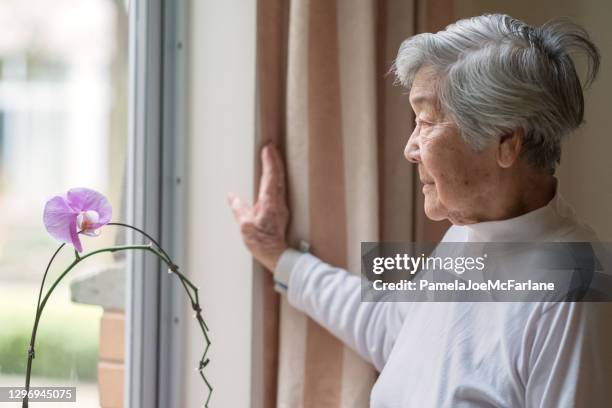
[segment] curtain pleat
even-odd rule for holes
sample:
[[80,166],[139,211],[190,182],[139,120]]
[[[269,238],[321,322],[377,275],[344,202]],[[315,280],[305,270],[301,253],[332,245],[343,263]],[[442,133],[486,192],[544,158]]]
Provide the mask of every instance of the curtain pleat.
[[[257,9],[257,81],[256,85],[257,101],[257,136],[261,145],[272,141],[283,150],[285,137],[286,75],[286,50],[287,46],[288,4],[285,0],[258,0]],[[269,273],[262,271],[258,272],[264,274],[262,287],[263,311],[263,372],[255,375],[262,377],[253,382],[263,388],[261,407],[275,407],[278,393],[277,382],[278,376],[279,322],[280,299],[274,289],[273,279]],[[255,173],[255,184],[258,184],[261,172],[259,159],[254,161],[259,166]]]

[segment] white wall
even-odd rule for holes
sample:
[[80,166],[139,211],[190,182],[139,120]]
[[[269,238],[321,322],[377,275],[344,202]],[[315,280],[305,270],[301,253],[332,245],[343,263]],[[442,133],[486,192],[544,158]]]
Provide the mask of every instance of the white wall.
[[581,218],[594,228],[602,240],[612,241],[612,130],[610,126],[610,118],[612,102],[612,29],[610,25],[612,21],[612,2],[608,0],[515,0],[511,1],[497,0],[455,0],[455,8],[457,19],[490,12],[500,12],[508,14],[532,24],[540,24],[554,17],[566,16],[585,27],[602,53],[602,64],[600,74],[594,85],[585,95],[586,124],[577,132],[571,136],[563,148],[562,163],[558,173],[561,185],[561,192],[577,211]]
[[[189,66],[188,101],[189,131],[188,212],[189,231],[187,239],[188,271],[201,288],[200,297],[205,319],[209,326],[212,342],[210,353],[211,362],[207,372],[214,389],[210,407],[251,407],[252,271],[252,260],[243,246],[235,223],[225,201],[227,191],[234,191],[250,199],[252,194],[254,134],[255,66],[255,0],[191,0],[189,6],[189,37],[187,43]],[[205,387],[194,369],[204,347],[193,323],[187,330],[187,359],[185,363],[186,396],[184,407],[201,407],[205,396]]]

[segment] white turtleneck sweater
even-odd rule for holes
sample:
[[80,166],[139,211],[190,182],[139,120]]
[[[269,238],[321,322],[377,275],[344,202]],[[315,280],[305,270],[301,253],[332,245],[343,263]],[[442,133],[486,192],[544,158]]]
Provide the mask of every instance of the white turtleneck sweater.
[[[565,303],[392,302],[364,303],[360,301],[360,277],[325,263],[312,255],[290,249],[284,252],[274,273],[278,290],[287,294],[289,303],[307,314],[374,365],[380,374],[371,394],[370,405],[375,408],[408,407],[597,407],[612,406],[612,380],[608,378],[611,356],[606,347],[599,322],[607,304]],[[442,240],[449,242],[467,242],[596,241],[592,230],[580,223],[572,210],[560,196],[556,195],[547,206],[512,219],[451,227]]]

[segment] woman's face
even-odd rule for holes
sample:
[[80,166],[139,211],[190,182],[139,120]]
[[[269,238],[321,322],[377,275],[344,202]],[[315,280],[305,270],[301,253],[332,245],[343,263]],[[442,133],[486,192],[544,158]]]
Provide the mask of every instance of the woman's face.
[[448,219],[454,224],[462,225],[476,222],[487,218],[487,214],[495,203],[496,198],[493,194],[496,180],[499,176],[499,168],[496,157],[496,146],[492,146],[478,152],[474,151],[462,138],[457,127],[441,111],[438,106],[434,86],[436,79],[435,73],[430,68],[422,68],[417,72],[410,93],[410,102],[415,113],[415,128],[409,139],[404,152],[406,159],[418,165],[419,174],[423,187],[425,213],[432,220]]

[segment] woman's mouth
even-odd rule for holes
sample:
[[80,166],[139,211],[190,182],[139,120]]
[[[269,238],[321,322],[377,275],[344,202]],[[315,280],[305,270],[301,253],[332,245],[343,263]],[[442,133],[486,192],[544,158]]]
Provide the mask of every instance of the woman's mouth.
[[423,184],[422,190],[423,192],[424,193],[433,189],[435,184],[432,182],[422,182]]

